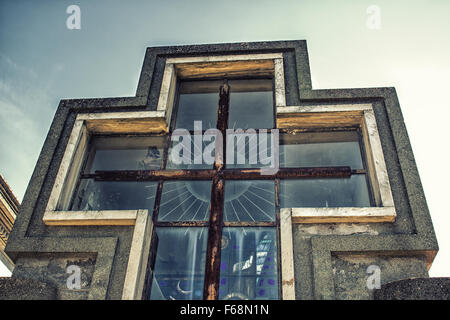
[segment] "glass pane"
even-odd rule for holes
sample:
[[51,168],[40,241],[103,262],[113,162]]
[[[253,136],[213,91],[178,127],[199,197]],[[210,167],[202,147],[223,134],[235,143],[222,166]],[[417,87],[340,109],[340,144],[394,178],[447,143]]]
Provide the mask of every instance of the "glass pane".
[[78,193],[75,198],[72,210],[125,210],[148,209],[150,213],[153,212],[153,208],[154,204],[157,186],[158,182],[102,182],[89,179],[81,181]]
[[[196,136],[197,135],[183,135],[185,134],[179,136],[179,140],[175,141],[172,140],[168,154],[166,169],[211,169],[214,163],[215,149],[215,139],[214,135],[209,135],[205,134]],[[205,137],[205,141],[203,141],[203,137]]]
[[370,202],[368,189],[365,175],[354,175],[350,178],[330,179],[310,179],[288,180],[281,180],[281,189],[280,200],[282,208],[309,207],[370,207]]
[[153,274],[153,280],[151,288],[150,299],[155,300],[186,300],[203,299],[203,294],[205,259],[207,243],[207,228],[165,228],[161,227],[156,229],[158,240],[157,254]]
[[223,228],[221,259],[221,269],[219,291],[219,298],[223,300],[266,299],[278,299],[278,274],[277,255],[276,228]]
[[275,190],[273,181],[258,180],[248,181],[240,181],[228,180],[225,184],[224,221],[275,221]]
[[261,128],[274,128],[274,118],[273,95],[272,91],[248,92],[234,92],[232,85],[231,87],[230,107],[229,114],[228,127],[236,129],[239,128],[243,129],[252,128],[256,129]]
[[363,166],[359,141],[356,132],[332,132],[328,133],[307,133],[289,137],[283,136],[280,148],[280,167],[315,167],[338,166],[349,166],[353,169],[363,169]]
[[158,217],[158,221],[205,221],[209,220],[209,207],[211,195],[211,181],[171,181],[163,183],[162,193]]
[[202,121],[202,126],[204,130],[211,128],[216,128],[219,96],[219,90],[217,86],[217,91],[214,93],[200,93],[180,94],[179,98],[177,115],[176,120],[176,128],[180,128],[190,130],[194,130],[194,121]]
[[160,169],[161,165],[163,150],[161,145],[162,139],[151,137],[111,137],[105,138],[96,136],[93,140],[93,147],[85,171],[93,173],[97,170],[155,170]]

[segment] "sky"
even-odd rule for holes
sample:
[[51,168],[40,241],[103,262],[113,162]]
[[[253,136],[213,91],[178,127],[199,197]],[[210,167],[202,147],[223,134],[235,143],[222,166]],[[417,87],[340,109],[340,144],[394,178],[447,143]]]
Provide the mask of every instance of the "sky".
[[[448,148],[450,103],[446,94],[450,72],[450,0],[390,0],[290,1],[276,0],[180,1],[96,0],[76,1],[54,0],[44,1],[0,0],[0,151],[0,171],[20,201],[24,194],[60,99],[75,98],[131,96],[135,93],[146,48],[150,46],[279,40],[307,40],[313,89],[381,87],[395,87],[397,92],[439,243],[440,250],[430,271],[430,276],[450,276],[450,233],[446,230],[450,223],[450,217],[447,207],[449,170],[443,169],[450,156]],[[65,11],[71,4],[80,7],[80,29],[68,29],[66,23],[71,14]],[[0,265],[0,275],[5,272]]]

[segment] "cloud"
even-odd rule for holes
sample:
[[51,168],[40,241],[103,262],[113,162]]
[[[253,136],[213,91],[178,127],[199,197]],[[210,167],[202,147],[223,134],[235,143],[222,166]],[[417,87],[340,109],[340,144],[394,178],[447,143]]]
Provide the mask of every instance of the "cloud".
[[41,77],[32,69],[19,65],[9,57],[0,53],[0,90],[0,150],[0,172],[4,175],[18,199],[22,198],[31,175],[55,109],[56,105],[54,97],[51,92],[52,84],[63,69],[62,65],[55,66],[45,77]]

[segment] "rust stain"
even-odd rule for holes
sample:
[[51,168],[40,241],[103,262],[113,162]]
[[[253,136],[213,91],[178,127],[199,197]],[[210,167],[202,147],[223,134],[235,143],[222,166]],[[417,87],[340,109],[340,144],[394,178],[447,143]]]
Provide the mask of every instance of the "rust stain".
[[288,286],[293,286],[294,284],[294,280],[293,278],[290,280],[284,280],[282,281],[282,285],[285,286],[285,285]]

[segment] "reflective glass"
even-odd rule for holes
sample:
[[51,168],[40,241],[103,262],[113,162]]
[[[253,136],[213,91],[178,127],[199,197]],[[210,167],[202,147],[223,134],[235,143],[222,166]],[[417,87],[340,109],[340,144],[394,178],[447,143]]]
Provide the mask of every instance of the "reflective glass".
[[325,179],[309,179],[281,180],[281,184],[280,203],[282,208],[309,207],[370,207],[370,202],[366,178],[366,175],[352,175],[351,178]]
[[[210,169],[213,167],[215,154],[215,136],[213,135],[200,134],[198,135],[183,134],[178,136],[177,140],[172,140],[168,153],[166,169]],[[174,139],[174,135],[172,135],[172,139]]]
[[276,229],[264,227],[258,228],[251,227],[247,228],[224,228],[222,236],[221,262],[219,292],[219,298],[223,300],[270,299],[278,299],[278,279],[277,256]]
[[179,98],[177,115],[176,120],[176,128],[180,128],[190,130],[194,130],[194,121],[201,121],[203,129],[206,130],[210,128],[216,128],[218,104],[219,98],[218,87],[216,93],[200,93],[180,94]]
[[225,184],[224,220],[236,222],[243,221],[275,221],[275,186],[273,181],[259,180],[252,180],[242,181],[228,180]]
[[270,131],[264,133],[253,130],[255,131],[241,132],[227,132],[226,153],[226,168],[260,168],[269,167],[274,164],[274,159],[279,155],[272,155],[272,150],[271,146],[272,136]]
[[233,92],[233,87],[231,84],[230,110],[229,111],[228,127],[235,129],[239,128],[244,129],[251,128],[255,129],[264,128],[274,128],[274,118],[273,95],[272,91],[246,92]]
[[207,241],[207,228],[176,228],[158,227],[156,231],[158,239],[158,244],[150,296],[149,298],[153,300],[194,300],[203,298],[203,288]]
[[105,171],[112,170],[157,170],[161,168],[162,157],[163,153],[162,144],[162,139],[155,137],[93,137],[91,152],[87,160],[85,172],[93,173],[97,170],[101,170]]
[[159,208],[158,221],[205,221],[209,220],[209,206],[211,195],[211,181],[169,181],[163,183],[162,194]]
[[283,136],[280,145],[280,167],[316,167],[339,166],[349,166],[353,169],[363,169],[361,151],[358,137],[356,132],[331,132],[327,133],[305,133],[292,136]]
[[157,186],[158,182],[117,182],[111,181],[105,182],[90,179],[86,180],[82,180],[80,184],[79,190],[74,200],[74,204],[71,210],[125,210],[148,209],[150,213],[153,212],[153,208],[154,204]]

